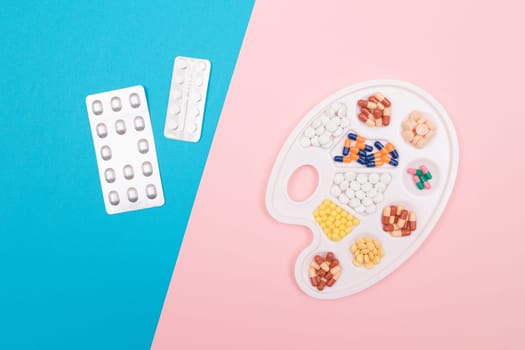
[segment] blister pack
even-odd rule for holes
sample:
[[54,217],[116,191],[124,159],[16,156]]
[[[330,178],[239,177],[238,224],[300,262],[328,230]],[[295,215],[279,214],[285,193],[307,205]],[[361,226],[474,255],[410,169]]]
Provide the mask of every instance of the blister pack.
[[165,137],[172,139],[195,142],[199,141],[201,135],[205,104],[211,65],[208,60],[177,56],[174,62],[174,65],[164,132]]
[[112,214],[164,205],[164,198],[148,106],[144,90],[141,85],[86,96],[86,103],[99,172],[100,181],[106,210],[108,214]]

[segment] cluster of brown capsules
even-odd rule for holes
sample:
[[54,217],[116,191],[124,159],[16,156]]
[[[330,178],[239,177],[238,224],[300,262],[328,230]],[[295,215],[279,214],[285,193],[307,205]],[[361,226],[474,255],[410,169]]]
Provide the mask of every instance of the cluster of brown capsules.
[[370,127],[387,126],[390,124],[391,112],[391,102],[384,96],[380,93],[375,93],[366,100],[362,99],[357,102],[358,106],[361,107],[358,119]]
[[408,210],[399,205],[393,205],[384,207],[382,214],[382,222],[384,231],[390,233],[393,237],[397,237],[408,236],[416,229],[416,212]]
[[316,255],[310,265],[309,274],[310,279],[312,286],[317,287],[318,290],[321,291],[326,287],[324,286],[332,287],[340,276],[341,272],[341,269],[339,265],[339,261],[332,252],[328,252],[325,258],[323,258],[319,255]]

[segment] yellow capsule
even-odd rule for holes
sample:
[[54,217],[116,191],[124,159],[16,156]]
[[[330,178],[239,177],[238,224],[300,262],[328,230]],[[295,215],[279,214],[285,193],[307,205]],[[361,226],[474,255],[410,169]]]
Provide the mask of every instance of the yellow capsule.
[[380,261],[380,257],[376,255],[373,260],[374,264],[378,264]]
[[363,260],[363,256],[362,254],[358,254],[356,257],[356,259],[359,263],[363,263],[364,259]]
[[354,258],[353,263],[354,265],[358,267],[360,267],[362,263],[361,263],[355,259]]
[[356,243],[355,245],[354,243],[351,247],[351,249],[350,249],[353,254],[357,249]]
[[370,259],[368,255],[363,255],[364,259],[363,259],[365,263],[369,263],[370,261]]
[[368,269],[370,269],[375,265],[371,262],[367,262],[369,263],[365,263],[365,267]]

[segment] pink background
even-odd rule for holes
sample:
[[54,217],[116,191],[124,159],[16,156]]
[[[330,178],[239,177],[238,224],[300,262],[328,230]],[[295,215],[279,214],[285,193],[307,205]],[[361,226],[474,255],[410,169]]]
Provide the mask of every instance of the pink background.
[[[519,1],[500,1],[483,4],[479,1],[273,1],[258,1],[250,23],[158,327],[152,349],[256,349],[279,348],[312,349],[328,348],[399,349],[525,349],[525,279],[525,235],[519,210],[524,195],[523,112],[525,69],[523,4]],[[320,301],[304,295],[295,284],[292,267],[298,254],[312,238],[306,228],[279,224],[266,213],[264,195],[270,171],[281,145],[306,112],[328,95],[353,83],[378,78],[404,79],[425,88],[445,106],[457,129],[460,146],[460,166],[456,186],[447,209],[430,237],[407,263],[381,282],[359,294],[334,301]]]

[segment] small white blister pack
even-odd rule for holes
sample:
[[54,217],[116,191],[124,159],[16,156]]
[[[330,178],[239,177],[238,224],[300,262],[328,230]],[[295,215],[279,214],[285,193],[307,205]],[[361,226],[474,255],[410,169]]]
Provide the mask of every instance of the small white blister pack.
[[90,95],[86,97],[86,103],[99,172],[105,207],[108,214],[112,214],[164,205],[164,198],[147,101],[143,87],[139,85],[127,88]]
[[165,125],[164,134],[166,138],[195,142],[199,141],[201,135],[205,104],[211,66],[210,61],[203,59],[199,59],[179,56],[175,58]]

